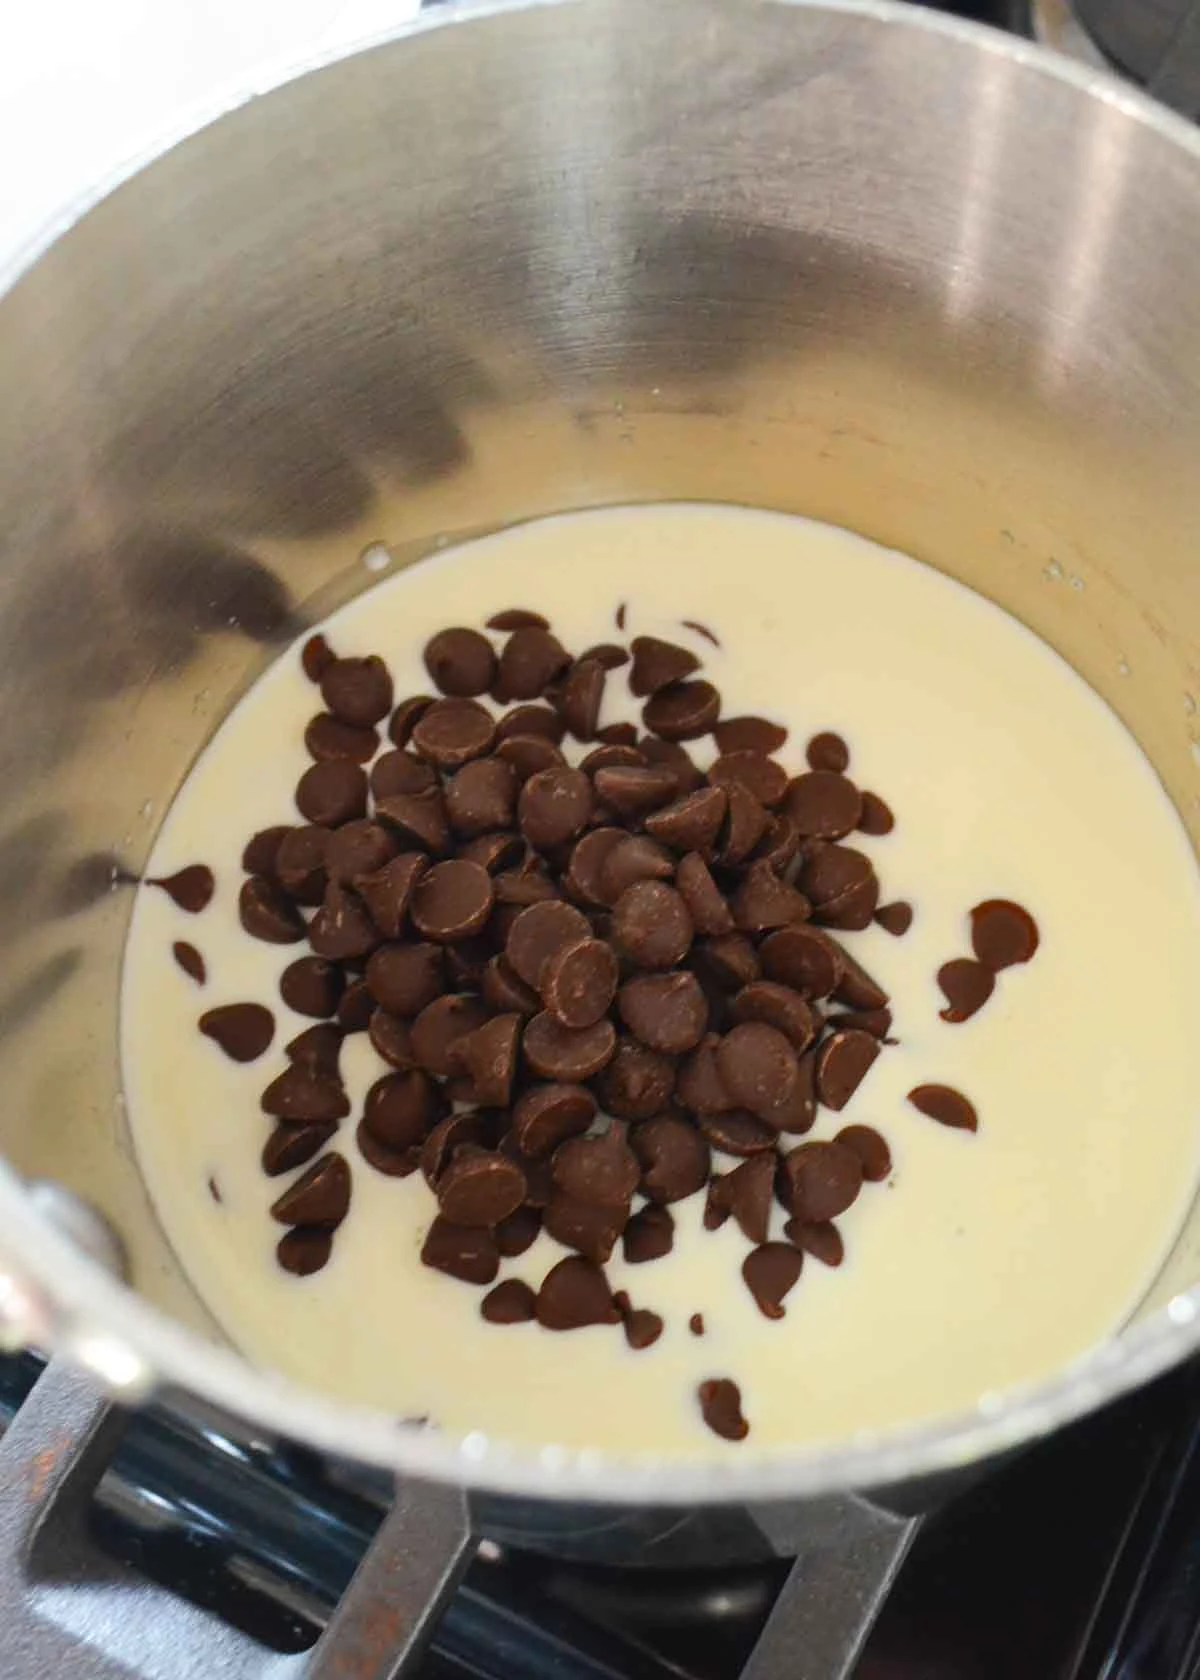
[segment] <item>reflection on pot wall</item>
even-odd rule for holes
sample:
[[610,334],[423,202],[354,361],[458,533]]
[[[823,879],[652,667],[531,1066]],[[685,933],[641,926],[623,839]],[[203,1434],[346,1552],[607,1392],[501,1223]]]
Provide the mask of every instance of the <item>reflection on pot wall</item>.
[[808,512],[917,553],[1010,607],[1067,654],[1138,732],[1195,831],[1197,779],[1189,695],[1200,691],[1193,551],[1200,504],[1194,473],[1200,411],[1200,254],[1194,162],[1112,103],[1080,100],[1034,72],[898,33],[883,48],[860,17],[808,14],[798,54],[796,12],[764,0],[735,9],[717,0],[585,0],[548,20],[518,13],[474,26],[486,38],[463,85],[447,30],[378,49],[238,111],[130,182],[71,231],[0,305],[0,375],[23,398],[0,414],[0,668],[4,965],[0,1015],[8,1081],[4,1146],[20,1167],[88,1190],[130,1235],[140,1284],[181,1311],[184,1297],[122,1149],[113,1024],[127,893],[165,804],[212,726],[267,659],[308,621],[372,581],[358,556],[381,540],[404,565],[444,538],[563,508],[650,497],[707,497]]

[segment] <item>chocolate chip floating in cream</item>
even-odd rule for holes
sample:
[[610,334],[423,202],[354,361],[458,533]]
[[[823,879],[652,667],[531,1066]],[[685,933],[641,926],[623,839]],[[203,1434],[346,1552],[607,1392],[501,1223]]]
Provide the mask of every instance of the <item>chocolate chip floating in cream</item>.
[[199,1019],[199,1030],[217,1044],[231,1060],[242,1063],[254,1061],[266,1051],[274,1035],[274,1018],[270,1010],[257,1003],[248,1002],[221,1006],[205,1012]]
[[946,1006],[939,1011],[940,1019],[952,1023],[962,1023],[978,1012],[989,999],[994,989],[995,981],[993,972],[982,963],[971,959],[962,958],[949,961],[938,970],[937,981],[946,999]]
[[206,864],[188,865],[170,876],[149,878],[146,884],[158,887],[168,895],[178,908],[189,914],[196,914],[204,910],[211,901],[215,888],[215,879],[212,871]]
[[708,1379],[699,1385],[697,1393],[704,1422],[716,1434],[729,1441],[742,1441],[749,1433],[749,1425],[741,1412],[741,1395],[737,1384],[729,1379]]
[[972,946],[979,961],[994,972],[1013,965],[1028,962],[1038,950],[1039,934],[1035,920],[1020,906],[1008,900],[988,900],[974,907],[970,913]]
[[198,984],[203,985],[206,979],[206,966],[203,956],[195,946],[185,941],[175,941],[172,946],[172,954],[178,966],[192,979]]
[[978,1118],[974,1106],[964,1095],[953,1088],[937,1084],[925,1084],[915,1088],[908,1093],[908,1100],[923,1114],[947,1127],[975,1132],[978,1128]]

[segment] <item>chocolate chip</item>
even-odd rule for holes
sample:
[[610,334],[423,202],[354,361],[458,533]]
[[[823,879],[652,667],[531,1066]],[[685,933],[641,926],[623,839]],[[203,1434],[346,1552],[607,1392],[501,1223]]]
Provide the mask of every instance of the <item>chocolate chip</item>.
[[366,814],[368,782],[366,774],[360,765],[345,759],[331,759],[315,763],[304,772],[296,788],[295,803],[301,813],[310,823],[330,828]]
[[720,754],[709,769],[708,778],[713,785],[726,787],[735,782],[747,791],[764,807],[773,808],[781,803],[789,787],[789,779],[786,771],[771,758],[758,751],[744,749]]
[[773,1196],[777,1164],[775,1153],[764,1151],[743,1160],[739,1166],[723,1177],[714,1180],[710,1188],[710,1205],[732,1215],[746,1239],[755,1244],[766,1244]]
[[887,834],[894,828],[895,820],[894,815],[884,800],[874,793],[864,790],[862,794],[861,813],[857,825],[861,832],[875,836]]
[[541,735],[513,736],[499,743],[497,750],[497,756],[512,767],[518,782],[522,784],[540,772],[564,767],[566,762],[560,750],[550,741]]
[[393,858],[381,868],[355,877],[353,883],[379,933],[392,940],[403,933],[413,889],[428,867],[428,860],[422,853],[406,852]]
[[675,873],[675,865],[666,849],[656,841],[643,835],[628,835],[608,851],[600,870],[600,885],[605,904],[612,906],[629,887],[642,880],[668,880]]
[[421,1263],[467,1283],[483,1286],[493,1283],[499,1268],[499,1255],[492,1234],[484,1228],[469,1228],[452,1224],[438,1216],[433,1221],[426,1235],[421,1252]]
[[713,732],[719,753],[723,755],[747,751],[769,756],[785,746],[788,736],[787,728],[758,716],[748,715],[720,720],[715,726]]
[[524,782],[518,800],[518,821],[521,831],[530,845],[543,849],[562,845],[580,833],[586,825],[592,810],[593,798],[591,782],[580,770],[563,765],[536,772]]
[[826,1015],[826,1025],[833,1031],[847,1029],[862,1030],[878,1040],[895,1043],[890,1037],[893,1022],[891,1010],[886,1007],[872,1010],[842,1011]]
[[723,935],[733,931],[733,915],[717,887],[710,870],[698,853],[690,853],[680,861],[676,871],[675,884],[687,907],[696,933],[703,935]]
[[642,734],[637,741],[637,747],[649,766],[670,770],[676,780],[675,795],[681,795],[695,790],[706,784],[704,775],[695,764],[682,744],[664,739],[652,734]]
[[459,1041],[456,1057],[471,1082],[478,1102],[486,1107],[507,1108],[516,1071],[522,1016],[516,1013],[507,1013],[492,1018]]
[[456,835],[468,839],[495,830],[505,830],[512,821],[516,803],[518,779],[513,767],[501,757],[475,760],[465,765],[452,777],[445,790],[445,807],[450,824]]
[[376,818],[398,832],[403,843],[434,855],[443,854],[449,849],[450,835],[443,794],[439,788],[432,788],[419,795],[392,795],[376,801]]
[[360,1153],[367,1164],[385,1176],[400,1178],[412,1176],[420,1164],[420,1149],[415,1145],[396,1150],[382,1143],[360,1122],[356,1130],[356,1142]]
[[812,1048],[799,1058],[796,1084],[791,1094],[781,1103],[761,1111],[759,1118],[778,1132],[801,1134],[811,1129],[816,1117],[817,1102],[815,1076],[816,1060],[816,1049]]
[[789,1242],[826,1266],[836,1268],[842,1264],[845,1252],[843,1239],[835,1224],[830,1221],[805,1221],[798,1219],[789,1219],[784,1226],[784,1232]]
[[372,995],[381,1007],[398,1016],[415,1016],[441,995],[446,983],[444,956],[436,944],[385,944],[373,952],[367,964],[365,978]]
[[751,863],[730,899],[730,906],[736,926],[743,931],[757,935],[775,929],[807,920],[811,910],[808,900],[795,888],[779,878],[767,860],[761,859]]
[[602,883],[604,865],[611,852],[629,838],[621,828],[603,825],[583,835],[574,845],[565,878],[565,882],[572,896],[585,905],[604,906],[611,902]]
[[[595,760],[598,753],[609,747],[637,750],[637,762],[645,763],[650,762],[637,746],[638,734],[636,726],[630,723],[619,722],[598,728],[595,739],[602,745],[589,755],[588,760]],[[585,760],[581,767],[585,767],[589,761]],[[620,762],[633,762],[623,758]]]
[[286,1005],[298,1013],[320,1019],[334,1015],[342,996],[345,982],[342,970],[326,960],[316,957],[303,957],[292,963],[284,970],[279,983],[280,996]]
[[458,855],[465,860],[477,863],[492,873],[515,867],[525,856],[526,847],[522,837],[510,832],[481,833],[460,846]]
[[700,1041],[708,1026],[708,1007],[701,987],[695,976],[685,971],[663,974],[637,975],[621,987],[617,1003],[621,1019],[641,1042],[654,1050],[673,1055],[693,1049]]
[[339,1027],[331,1022],[321,1022],[304,1029],[285,1046],[285,1053],[290,1063],[309,1072],[335,1080],[339,1078],[339,1064],[343,1035]]
[[617,1324],[619,1320],[606,1277],[598,1265],[580,1256],[569,1256],[556,1264],[545,1277],[538,1292],[536,1308],[538,1322],[548,1330],[565,1331],[597,1324]]
[[854,783],[834,771],[816,770],[797,777],[787,789],[785,809],[802,838],[840,839],[853,830],[859,822],[862,810],[862,798]]
[[993,899],[978,904],[970,911],[972,947],[978,960],[995,973],[1014,964],[1027,963],[1038,950],[1039,934],[1035,920],[1019,905],[1011,901]]
[[639,1210],[627,1223],[623,1236],[623,1256],[627,1264],[641,1264],[665,1257],[673,1248],[674,1220],[664,1206],[649,1205]]
[[710,853],[714,847],[728,808],[728,797],[723,787],[699,788],[646,817],[646,831],[656,839],[682,853]]
[[546,1079],[563,1082],[579,1082],[597,1074],[613,1054],[617,1037],[611,1022],[603,1020],[581,1030],[563,1027],[549,1012],[544,1011],[532,1019],[525,1028],[522,1044],[525,1059],[533,1072]]
[[629,663],[631,656],[628,650],[616,643],[599,643],[588,648],[579,656],[580,660],[595,660],[607,670],[618,669]]
[[506,941],[505,956],[513,972],[528,985],[540,991],[545,970],[551,958],[561,951],[590,939],[592,928],[580,911],[561,900],[554,899],[527,905],[514,919]]
[[317,955],[338,961],[353,960],[367,956],[379,943],[379,935],[364,905],[355,893],[340,883],[332,883],[327,887],[323,902],[308,925],[309,944]]
[[495,742],[495,724],[491,713],[475,700],[467,698],[449,698],[436,701],[417,720],[411,736],[412,747],[423,758],[444,769],[453,769],[490,752]]
[[703,1381],[698,1385],[697,1394],[704,1422],[716,1435],[731,1441],[742,1441],[749,1434],[749,1424],[742,1415],[740,1390],[735,1382],[722,1378]]
[[350,1112],[349,1100],[339,1080],[294,1064],[284,1070],[263,1092],[260,1103],[263,1112],[291,1124],[304,1123],[330,1124],[345,1118]]
[[299,1226],[290,1230],[281,1237],[276,1248],[277,1261],[283,1269],[297,1276],[309,1276],[322,1269],[332,1255],[333,1233],[325,1228]]
[[816,1067],[816,1088],[819,1101],[826,1107],[836,1111],[843,1109],[855,1092],[880,1053],[880,1043],[871,1035],[860,1030],[851,1029],[835,1032],[821,1043],[817,1050]]
[[455,627],[440,631],[427,642],[424,651],[424,663],[433,682],[443,695],[458,697],[470,697],[482,695],[490,689],[496,675],[497,661],[492,645],[486,637],[473,629]]
[[543,1216],[545,1232],[563,1246],[574,1250],[597,1265],[602,1265],[610,1258],[627,1218],[628,1204],[615,1206],[576,1200],[562,1193],[554,1193],[548,1201]]
[[332,1151],[320,1159],[280,1195],[270,1208],[271,1217],[283,1224],[334,1228],[341,1223],[348,1211],[351,1192],[351,1173],[344,1157]]
[[375,1081],[366,1094],[363,1112],[363,1125],[377,1140],[393,1150],[402,1150],[422,1143],[428,1131],[442,1116],[443,1104],[440,1092],[426,1073],[418,1068],[405,1072],[390,1073]]
[[878,901],[878,881],[869,859],[853,849],[835,844],[824,844],[810,856],[801,870],[799,884],[814,906],[813,915],[828,925],[849,929],[860,929],[869,925]]
[[842,774],[848,769],[850,761],[850,751],[844,739],[834,732],[820,732],[810,739],[806,748],[806,758],[811,770]]
[[547,961],[541,971],[541,992],[547,1009],[563,1026],[576,1029],[590,1027],[605,1015],[616,992],[618,969],[616,956],[607,942],[596,939],[585,939],[575,943],[558,948]]
[[894,937],[900,937],[907,933],[912,924],[914,912],[912,906],[905,901],[898,901],[878,907],[874,915],[874,921]]
[[678,791],[678,781],[674,771],[663,765],[614,765],[596,770],[594,777],[595,793],[604,805],[631,824],[671,801]]
[[363,658],[339,658],[325,668],[320,677],[320,689],[328,710],[345,723],[361,727],[373,726],[389,714],[393,701],[393,684],[385,663],[376,655]]
[[425,1139],[420,1152],[420,1165],[424,1178],[431,1188],[435,1187],[441,1175],[459,1148],[466,1145],[489,1148],[495,1144],[495,1128],[482,1110],[460,1110],[438,1119]]
[[756,1021],[764,1022],[776,1028],[786,1036],[798,1053],[805,1051],[815,1039],[820,1027],[820,1017],[797,992],[777,982],[762,980],[752,982],[738,992],[731,1003],[734,1022],[741,1023]]
[[715,1149],[725,1154],[746,1158],[773,1150],[776,1142],[776,1128],[749,1112],[739,1109],[728,1109],[720,1112],[699,1115],[697,1122],[701,1135]]
[[647,1120],[659,1114],[670,1100],[675,1084],[675,1069],[671,1059],[628,1038],[622,1038],[598,1081],[597,1092],[601,1105],[610,1115],[631,1120]]
[[276,854],[274,875],[289,897],[304,905],[318,905],[322,902],[327,882],[325,860],[331,834],[329,830],[315,825],[307,825],[289,830],[281,840]]
[[720,711],[720,695],[710,682],[700,679],[676,683],[656,691],[642,709],[642,723],[647,730],[663,739],[674,742],[696,739],[710,731],[718,719]]
[[700,660],[689,649],[651,636],[638,636],[631,641],[633,661],[629,679],[630,692],[636,697],[641,698],[653,695],[659,691],[688,677],[700,667]]
[[642,880],[627,888],[616,902],[613,913],[613,935],[620,949],[637,967],[658,970],[668,969],[681,961],[690,947],[693,930],[691,918],[683,898],[675,889],[656,880]]
[[507,632],[530,628],[545,630],[549,628],[548,621],[539,613],[523,608],[503,609],[492,616],[486,621],[486,628]]
[[823,1141],[801,1144],[782,1159],[781,1174],[786,1202],[795,1217],[807,1223],[834,1220],[850,1207],[860,1191],[864,1176],[861,1162],[854,1150],[840,1143]]
[[377,801],[391,798],[396,795],[420,795],[438,786],[437,774],[433,766],[406,750],[397,749],[383,754],[370,769],[369,782],[371,791]]
[[303,919],[290,900],[275,882],[264,877],[252,876],[244,881],[239,892],[238,906],[239,920],[244,930],[255,939],[275,944],[291,944],[303,939],[307,930]]
[[620,1291],[613,1296],[613,1301],[622,1322],[627,1344],[632,1350],[639,1351],[651,1346],[661,1336],[664,1326],[663,1318],[652,1310],[633,1307],[628,1292]]
[[202,954],[189,942],[177,941],[172,944],[172,954],[179,967],[198,984],[203,985],[206,980],[206,966]]
[[241,860],[242,868],[248,874],[275,877],[278,854],[283,841],[293,830],[288,825],[276,825],[256,832],[247,843],[243,851]]
[[832,941],[838,954],[841,971],[833,993],[838,1001],[856,1009],[882,1009],[889,1003],[888,994],[845,948]]
[[722,862],[730,867],[744,862],[764,837],[771,819],[765,807],[739,782],[726,784],[728,808],[727,824],[719,855]]
[[359,876],[371,874],[381,869],[397,854],[398,844],[393,834],[370,819],[358,819],[344,825],[330,836],[326,852],[326,870],[328,879],[349,882]]
[[[494,886],[497,904],[517,910],[537,903],[561,899],[562,895],[556,885],[546,872],[545,867],[540,858],[532,858],[518,868],[501,870],[495,875]],[[516,914],[503,932],[506,939]]]
[[301,651],[301,662],[303,671],[311,682],[317,683],[328,668],[336,661],[336,657],[324,635],[318,633],[310,637],[304,644]]
[[718,1034],[710,1033],[683,1063],[678,1076],[677,1090],[680,1101],[690,1110],[699,1115],[714,1114],[734,1107],[733,1100],[722,1082],[715,1054],[720,1041]]
[[508,1278],[495,1285],[484,1298],[480,1307],[481,1316],[490,1324],[507,1325],[534,1321],[536,1309],[536,1297],[530,1286],[520,1279]]
[[416,695],[407,698],[396,706],[388,725],[388,735],[395,745],[400,748],[407,746],[416,723],[425,710],[433,703],[433,697],[426,695]]
[[481,865],[456,858],[435,864],[417,878],[411,894],[409,914],[417,931],[436,943],[445,944],[465,939],[481,930],[490,916],[494,900],[492,879]]
[[450,994],[438,998],[421,1010],[412,1024],[412,1051],[418,1065],[437,1077],[446,1078],[460,1071],[455,1054],[458,1041],[484,1024],[488,1016],[487,1008],[476,998],[462,994]]
[[541,1006],[540,996],[516,975],[504,955],[496,955],[485,964],[480,984],[482,994],[489,1007],[500,1013],[515,1013],[528,1018],[538,1012]]
[[148,878],[147,884],[161,888],[179,909],[189,914],[197,914],[204,910],[211,901],[215,888],[215,878],[212,870],[205,864],[187,866],[169,876]]
[[606,678],[605,667],[597,660],[581,659],[572,668],[564,690],[559,709],[569,731],[576,740],[586,742],[594,739],[601,709]]
[[498,1222],[494,1230],[497,1247],[502,1257],[514,1258],[527,1251],[537,1239],[542,1227],[542,1215],[535,1209],[527,1205],[518,1209],[505,1219]]
[[716,1049],[717,1068],[721,1082],[735,1105],[756,1113],[784,1102],[794,1087],[797,1076],[797,1055],[789,1040],[776,1028],[760,1021],[751,1021],[737,1025],[721,1040]]
[[705,1331],[704,1319],[702,1314],[697,1312],[692,1314],[689,1318],[688,1323],[689,1330],[693,1335],[698,1336],[703,1335]]
[[280,1122],[275,1128],[264,1145],[261,1155],[261,1165],[266,1176],[275,1177],[291,1171],[307,1162],[321,1150],[337,1130],[335,1122],[288,1124]]
[[947,1001],[947,1006],[939,1011],[940,1019],[955,1024],[965,1022],[980,1010],[991,996],[995,985],[994,972],[981,962],[962,957],[943,963],[937,973],[937,982]]
[[261,1056],[273,1040],[275,1025],[271,1011],[258,1003],[238,1003],[218,1007],[203,1013],[198,1022],[200,1032],[214,1041],[231,1060],[246,1064]]
[[626,1206],[637,1188],[640,1175],[639,1161],[626,1141],[624,1122],[613,1120],[603,1133],[577,1136],[564,1141],[555,1152],[553,1160],[553,1177],[558,1188],[573,1200],[610,1206]]
[[801,843],[799,834],[790,818],[782,814],[772,816],[755,850],[754,857],[767,862],[775,874],[790,881],[799,855]]
[[345,723],[328,713],[319,713],[311,719],[305,729],[304,743],[311,757],[318,761],[344,758],[364,765],[374,756],[379,744],[377,731],[372,728],[363,728]]
[[763,1315],[772,1320],[782,1319],[786,1314],[782,1302],[800,1277],[803,1263],[803,1254],[789,1243],[772,1242],[764,1243],[749,1254],[742,1264],[742,1276],[750,1292]]
[[835,1142],[853,1151],[860,1161],[864,1179],[870,1182],[880,1182],[888,1177],[892,1166],[892,1158],[887,1142],[877,1130],[867,1125],[855,1124],[842,1128],[836,1135]]
[[547,629],[531,626],[516,630],[508,639],[501,653],[497,673],[492,691],[495,699],[504,704],[517,700],[532,700],[537,698],[565,672],[570,663],[570,657],[557,639]]
[[978,1128],[978,1116],[973,1104],[960,1092],[947,1086],[936,1084],[925,1084],[915,1088],[908,1093],[908,1100],[921,1112],[930,1118],[947,1127],[975,1132]]
[[566,725],[561,715],[550,707],[538,704],[522,704],[505,713],[497,725],[496,737],[498,743],[514,737],[537,737],[545,739],[555,746],[560,744],[566,732]]
[[457,1153],[439,1177],[436,1189],[441,1217],[455,1225],[492,1227],[520,1208],[526,1193],[526,1180],[520,1168],[510,1157],[498,1152],[483,1150]]
[[410,1071],[417,1065],[412,1045],[411,1029],[408,1022],[381,1008],[373,1008],[367,1024],[369,1041],[383,1061],[399,1071]]

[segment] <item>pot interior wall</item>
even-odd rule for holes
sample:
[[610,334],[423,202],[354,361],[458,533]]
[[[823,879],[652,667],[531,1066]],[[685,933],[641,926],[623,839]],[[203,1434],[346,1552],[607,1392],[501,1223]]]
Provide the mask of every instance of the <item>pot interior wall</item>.
[[[1194,835],[1200,827],[1200,591],[1195,557],[1200,515],[1200,154],[1126,109],[965,35],[770,0],[578,0],[433,29],[351,59],[231,114],[122,187],[69,232],[0,302],[0,786],[0,1026],[6,1093],[0,1137],[20,1172],[57,1178],[101,1203],[130,1241],[138,1288],[195,1324],[203,1320],[148,1213],[124,1136],[115,1051],[119,960],[131,895],[109,875],[140,869],[159,818],[207,734],[259,669],[309,619],[369,584],[360,551],[380,540],[406,565],[442,540],[551,511],[654,497],[717,499],[803,512],[850,526],[944,568],[1014,612],[1067,656],[1141,739]],[[1156,1295],[1194,1280],[1200,1266],[1194,1222]]]

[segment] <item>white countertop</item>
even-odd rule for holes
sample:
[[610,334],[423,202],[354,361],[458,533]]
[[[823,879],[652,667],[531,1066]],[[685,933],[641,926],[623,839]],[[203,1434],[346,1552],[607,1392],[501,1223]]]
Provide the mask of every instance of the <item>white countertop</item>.
[[0,24],[0,264],[35,239],[40,229],[82,194],[164,139],[279,77],[284,70],[315,55],[365,39],[415,15],[420,0],[10,0]]

